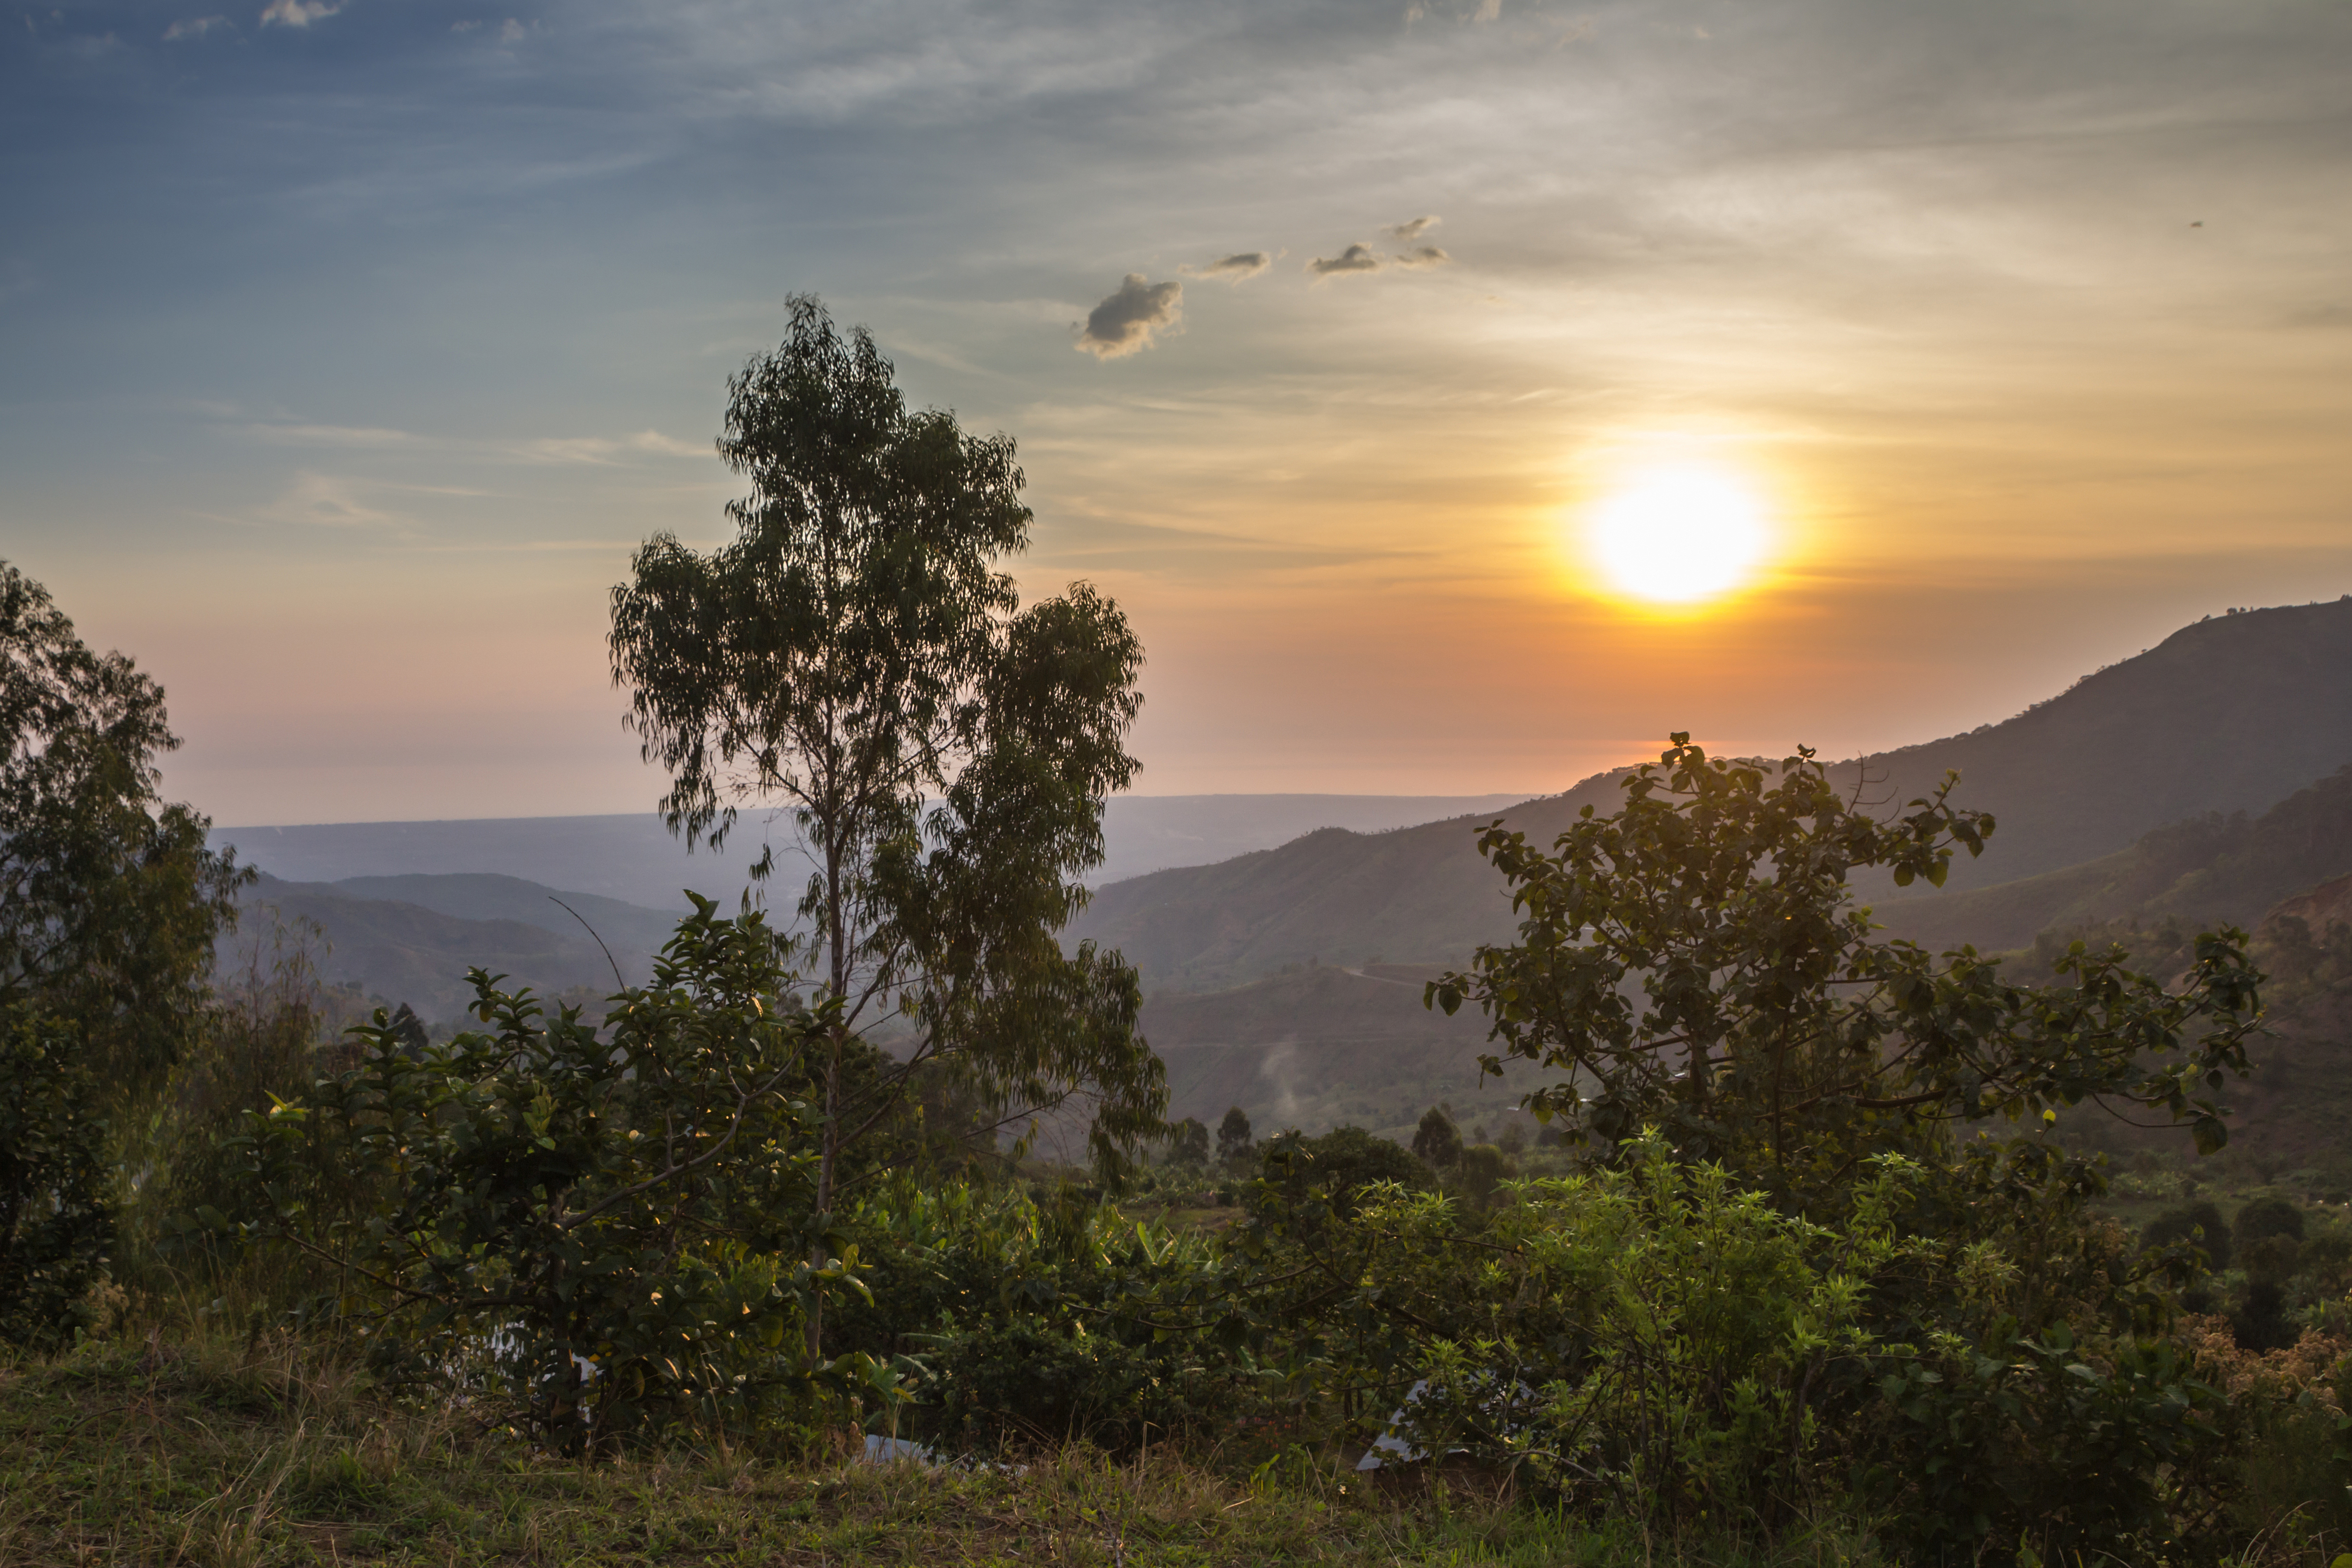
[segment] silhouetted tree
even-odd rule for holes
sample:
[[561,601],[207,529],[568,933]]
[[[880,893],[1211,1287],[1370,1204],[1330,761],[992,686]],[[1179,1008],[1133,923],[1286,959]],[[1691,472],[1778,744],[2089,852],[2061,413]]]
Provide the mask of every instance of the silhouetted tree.
[[2302,1210],[2291,1201],[2275,1195],[2252,1199],[2240,1209],[2231,1231],[2234,1242],[2241,1249],[2265,1238],[2283,1236],[2300,1240],[2305,1233],[2305,1220]]
[[158,757],[181,744],[167,725],[163,689],[121,653],[92,653],[42,586],[0,562],[0,1005],[26,1003],[74,1035],[100,1093],[118,1104],[153,1085],[184,1050],[201,1015],[215,936],[236,919],[236,893],[252,876],[205,846],[209,821],[188,806],[161,801]]
[[1196,1170],[1208,1163],[1210,1144],[1208,1129],[1199,1120],[1188,1117],[1173,1124],[1169,1131],[1169,1163]]
[[1433,1106],[1420,1121],[1412,1143],[1412,1152],[1433,1169],[1450,1168],[1459,1161],[1463,1146],[1462,1137],[1455,1124],[1442,1108]]
[[1487,1012],[1499,1049],[1484,1062],[1494,1072],[1508,1056],[1562,1072],[1525,1103],[1611,1149],[1656,1125],[1685,1155],[1725,1161],[1797,1188],[1846,1181],[1860,1157],[1886,1147],[1939,1147],[1950,1123],[2043,1116],[2095,1097],[2153,1110],[2189,1124],[2201,1151],[2221,1147],[2228,1131],[2213,1089],[2246,1068],[2245,1038],[2258,1026],[2258,980],[2238,931],[2202,932],[2178,986],[2132,970],[2121,950],[2074,948],[2060,961],[2060,984],[2021,984],[1972,949],[1937,956],[1911,942],[1880,939],[1848,885],[1854,871],[1884,867],[1898,885],[1943,882],[1955,847],[1979,850],[1992,819],[1947,804],[1955,778],[1885,821],[1856,805],[1806,749],[1772,767],[1711,757],[1679,732],[1658,762],[1630,775],[1619,813],[1584,812],[1546,851],[1498,822],[1484,829],[1478,846],[1507,880],[1521,921],[1515,943],[1480,948],[1471,969],[1429,984],[1426,1000],[1450,1014],[1470,1000]]
[[1217,1131],[1216,1145],[1219,1161],[1229,1163],[1247,1160],[1255,1149],[1252,1126],[1246,1114],[1237,1106],[1234,1106],[1224,1114]]

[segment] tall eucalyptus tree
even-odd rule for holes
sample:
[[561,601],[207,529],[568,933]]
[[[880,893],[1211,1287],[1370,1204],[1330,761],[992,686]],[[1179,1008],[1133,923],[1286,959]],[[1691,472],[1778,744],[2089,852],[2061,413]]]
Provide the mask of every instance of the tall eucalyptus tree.
[[[844,337],[816,298],[795,296],[784,342],[735,375],[719,454],[751,487],[729,510],[736,537],[707,554],[662,533],[646,542],[612,601],[614,680],[632,693],[632,725],[674,781],[661,806],[673,831],[717,847],[749,809],[788,809],[810,868],[798,901],[813,976],[838,1008],[825,1063],[818,1205],[831,1205],[843,1180],[842,1151],[888,1119],[923,1074],[943,1075],[1007,1125],[1078,1099],[1091,1102],[1088,1149],[1099,1165],[1117,1168],[1161,1122],[1167,1095],[1159,1062],[1136,1032],[1140,984],[1119,955],[1084,944],[1066,954],[1056,933],[1085,900],[1082,874],[1103,860],[1102,806],[1139,769],[1125,742],[1139,707],[1140,646],[1117,606],[1085,584],[1024,607],[1003,562],[1025,548],[1031,519],[1011,437],[967,436],[947,410],[908,410],[889,363],[862,327]],[[857,1047],[884,1027],[897,1032],[887,1058]],[[753,874],[774,869],[772,843]]]

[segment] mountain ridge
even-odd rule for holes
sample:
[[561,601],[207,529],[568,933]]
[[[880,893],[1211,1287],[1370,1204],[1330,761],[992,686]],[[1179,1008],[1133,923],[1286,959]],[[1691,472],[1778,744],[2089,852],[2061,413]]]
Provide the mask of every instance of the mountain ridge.
[[[2044,874],[2123,850],[2152,828],[2212,812],[2260,811],[2352,761],[2352,599],[2242,612],[2184,626],[2147,651],[2104,668],[2002,723],[1829,765],[1832,780],[1891,808],[1937,788],[1948,767],[1960,771],[1955,804],[1993,812],[1998,826],[1981,858],[1958,858],[1942,898]],[[1213,866],[1161,870],[1098,889],[1066,934],[1121,949],[1155,986],[1205,991],[1241,984],[1299,963],[1458,963],[1480,943],[1507,940],[1516,926],[1501,880],[1472,847],[1483,814],[1368,836],[1319,834]],[[1584,805],[1615,810],[1622,769],[1493,814],[1547,844]],[[1857,878],[1857,896],[1889,911],[1937,890]]]

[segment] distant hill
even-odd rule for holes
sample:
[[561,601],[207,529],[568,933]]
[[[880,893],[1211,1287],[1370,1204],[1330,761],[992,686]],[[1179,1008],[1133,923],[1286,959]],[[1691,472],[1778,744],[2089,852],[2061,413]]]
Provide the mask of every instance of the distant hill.
[[2006,884],[1879,906],[1877,918],[1891,931],[1940,950],[1967,942],[1989,952],[2025,947],[2045,930],[2127,921],[2152,922],[2172,915],[2190,923],[2231,922],[2251,931],[2271,909],[2352,870],[2352,767],[2301,789],[2260,815],[2212,813],[2154,829],[2125,850],[2073,867]]
[[[473,994],[465,973],[474,965],[509,976],[509,986],[529,985],[545,996],[584,986],[600,998],[614,990],[614,964],[629,983],[642,982],[650,973],[650,958],[675,923],[669,914],[591,895],[558,893],[588,918],[611,950],[611,962],[591,936],[548,900],[552,889],[505,877],[468,876],[361,879],[343,884],[300,883],[264,875],[244,896],[246,912],[237,940],[251,939],[271,917],[312,921],[325,931],[329,950],[319,963],[320,977],[391,1003],[406,1003],[428,1021],[448,1021],[459,1016]],[[391,889],[404,897],[368,896]]]
[[[2154,827],[2211,812],[2261,812],[2296,789],[2352,762],[2352,598],[2327,603],[2234,613],[2187,626],[2155,647],[2083,678],[2064,692],[2008,721],[1958,736],[1874,755],[1838,771],[1848,781],[1864,772],[1873,796],[1900,801],[1930,790],[1948,767],[1962,773],[1958,801],[1997,814],[2000,829],[1981,859],[1956,861],[1947,892],[2031,877],[2123,849]],[[1887,887],[1881,897],[1927,896],[1924,882],[1905,894]]]
[[468,921],[518,921],[568,938],[599,937],[615,951],[651,954],[670,938],[680,914],[592,893],[560,890],[520,878],[488,873],[457,873],[435,875],[362,876],[343,879],[331,885],[337,894],[351,899],[403,902]]
[[[2242,613],[2199,623],[2010,720],[1958,736],[1839,763],[1832,776],[1893,805],[1933,789],[1948,768],[1961,772],[1958,803],[1995,813],[1999,828],[1981,859],[1958,861],[1943,898],[2059,870],[2123,850],[2155,827],[2210,813],[2261,812],[2306,783],[2352,763],[2352,601]],[[1218,865],[1162,871],[1101,889],[1070,932],[1118,947],[1156,984],[1201,990],[1240,984],[1311,959],[1329,963],[1458,962],[1481,942],[1506,940],[1515,926],[1499,880],[1471,847],[1480,814],[1374,836],[1329,830]],[[1585,804],[1614,810],[1622,774],[1600,774],[1561,795],[1516,805],[1501,815],[1546,842]],[[1901,900],[1930,892],[1876,883],[1859,889],[1892,921]]]
[[[1504,940],[1516,926],[1502,883],[1475,849],[1475,830],[1490,816],[1478,814],[1370,836],[1326,828],[1283,846],[1209,867],[1163,871],[1100,889],[1068,930],[1072,939],[1089,937],[1120,951],[1152,983],[1197,992],[1241,984],[1295,964],[1449,963],[1482,942]],[[1615,775],[1601,775],[1564,795],[1511,806],[1507,814],[1514,826],[1546,837],[1559,831],[1587,801],[1604,810],[1618,794]]]
[[[688,851],[651,811],[628,815],[224,827],[213,831],[213,845],[236,847],[243,861],[291,882],[340,883],[363,878],[488,873],[683,913],[687,887],[732,906],[767,836],[776,836],[779,870],[770,889],[772,902],[789,908],[804,876],[789,847],[796,842],[788,817],[744,819],[721,855]],[[1105,813],[1107,861],[1093,876],[1097,885],[1170,867],[1206,864],[1278,845],[1325,826],[1370,832],[1507,805],[1519,795],[1242,795],[1115,797]]]

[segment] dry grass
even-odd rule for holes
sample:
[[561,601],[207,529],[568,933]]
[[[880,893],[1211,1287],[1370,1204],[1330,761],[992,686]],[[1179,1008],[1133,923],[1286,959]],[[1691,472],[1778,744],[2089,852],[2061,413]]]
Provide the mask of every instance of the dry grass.
[[510,1440],[473,1431],[458,1413],[396,1405],[373,1390],[349,1361],[289,1336],[194,1335],[174,1343],[161,1335],[87,1346],[55,1361],[0,1368],[0,1566],[27,1568],[88,1563],[272,1568],[281,1564],[807,1564],[814,1568],[904,1563],[1216,1568],[1289,1562],[1339,1564],[1823,1563],[1868,1560],[1834,1535],[1787,1545],[1764,1559],[1717,1549],[1674,1550],[1634,1534],[1571,1525],[1513,1500],[1495,1479],[1458,1473],[1367,1484],[1331,1456],[1297,1455],[1257,1470],[1160,1448],[1119,1460],[1082,1447],[1025,1457],[1024,1462],[947,1468],[852,1464],[847,1452],[786,1462],[750,1450],[649,1455],[592,1468],[539,1458]]

